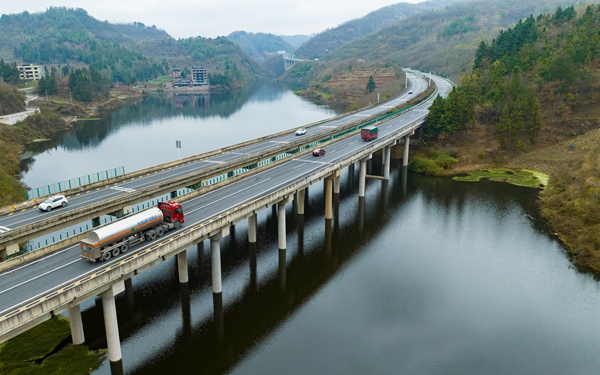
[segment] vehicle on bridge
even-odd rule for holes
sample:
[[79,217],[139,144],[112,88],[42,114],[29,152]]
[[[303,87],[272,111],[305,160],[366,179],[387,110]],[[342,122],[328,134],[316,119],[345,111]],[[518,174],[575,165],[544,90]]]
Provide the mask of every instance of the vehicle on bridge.
[[326,149],[318,148],[314,150],[313,149],[312,155],[315,156],[320,156],[325,155],[326,151],[324,150]]
[[378,127],[374,126],[367,126],[361,129],[361,138],[365,141],[370,141],[376,139],[378,135]]
[[48,212],[52,210],[54,208],[67,206],[68,202],[67,198],[63,195],[56,195],[58,196],[54,196],[47,199],[43,202],[38,205],[39,210]]
[[133,245],[148,240],[152,240],[163,235],[167,231],[180,228],[184,222],[184,216],[181,204],[170,200],[167,202],[160,202],[157,206],[130,216],[125,217],[115,222],[90,231],[85,239],[80,241],[81,253],[82,258],[92,262],[108,260],[125,252]]

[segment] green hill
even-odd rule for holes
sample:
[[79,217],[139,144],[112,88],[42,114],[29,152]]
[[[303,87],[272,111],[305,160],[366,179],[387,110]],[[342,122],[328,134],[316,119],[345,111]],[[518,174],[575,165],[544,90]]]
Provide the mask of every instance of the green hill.
[[293,54],[296,49],[286,42],[280,37],[272,34],[262,33],[250,33],[243,31],[235,31],[228,36],[227,38],[237,44],[245,53],[256,61],[260,63],[273,56],[277,55],[278,51],[284,51],[288,53]]
[[151,79],[169,73],[171,67],[205,67],[216,83],[232,87],[245,85],[267,74],[236,45],[225,38],[210,39],[200,37],[176,40],[154,26],[149,27],[137,22],[125,25],[117,25],[96,20],[83,9],[71,9],[63,7],[53,7],[44,12],[32,14],[26,12],[0,17],[0,34],[2,38],[0,45],[0,58],[7,62],[31,63],[48,66],[57,66],[88,67],[97,71],[103,76],[113,82],[118,81],[128,84]]
[[464,171],[469,165],[486,166],[500,165],[540,170],[550,175],[548,187],[542,194],[540,205],[544,216],[569,248],[574,263],[583,268],[600,272],[600,156],[600,92],[596,89],[600,84],[600,5],[560,8],[555,12],[524,19],[511,28],[500,31],[491,42],[481,41],[473,58],[473,73],[463,77],[460,87],[445,100],[437,99],[428,116],[426,130],[430,144],[437,144],[441,149],[453,148],[461,151],[456,166]]
[[337,49],[355,40],[359,39],[393,24],[400,22],[410,16],[420,12],[425,12],[442,8],[447,5],[461,0],[433,0],[416,4],[400,3],[382,8],[368,14],[364,17],[346,22],[336,27],[331,28],[316,35],[301,45],[296,52],[296,57],[306,59],[323,58]]

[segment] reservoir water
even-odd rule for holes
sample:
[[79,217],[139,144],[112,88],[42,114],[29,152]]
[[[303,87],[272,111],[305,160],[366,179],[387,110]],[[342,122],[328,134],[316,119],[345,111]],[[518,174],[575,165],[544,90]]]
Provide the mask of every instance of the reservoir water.
[[[335,199],[334,219],[329,222],[323,219],[323,184],[315,184],[309,189],[305,217],[295,214],[292,203],[287,205],[287,252],[277,250],[277,216],[269,207],[258,214],[258,244],[254,247],[248,246],[246,222],[238,223],[222,242],[223,306],[212,304],[209,244],[188,249],[189,285],[184,289],[178,283],[176,259],[170,259],[132,278],[132,288],[116,298],[125,374],[594,374],[600,370],[600,286],[594,278],[573,268],[564,250],[540,217],[535,202],[540,191],[487,182],[469,183],[414,175],[395,165],[389,183],[368,179],[366,199],[358,200],[358,169],[342,171],[341,194]],[[84,137],[69,131],[63,141],[29,166],[31,182],[41,159],[56,157],[59,164],[75,158],[94,166],[114,157],[113,164],[121,160],[116,149],[103,144],[126,145],[128,141],[119,134],[124,134],[138,142],[148,133],[164,142],[165,161],[176,159],[175,139],[164,134],[177,133],[183,143],[183,151],[219,130],[228,136],[246,131],[253,138],[334,115],[325,108],[314,107],[282,88],[274,101],[254,102],[251,93],[229,116],[194,116],[184,111],[176,117],[164,115],[174,108],[160,108],[172,101],[145,107],[143,102],[115,113],[104,133]],[[81,304],[86,342],[94,349],[106,348],[100,298]],[[276,120],[294,123],[258,130],[240,125],[231,131],[229,120],[249,121],[253,116],[244,115],[246,106],[259,106],[257,116],[267,114],[261,122],[270,123],[270,113],[284,106],[285,99],[307,110],[306,120],[289,106]],[[154,152],[146,153],[127,172],[154,163]],[[201,152],[230,144],[213,137],[208,144],[193,152]],[[111,374],[108,361],[92,374]],[[88,145],[76,151],[70,143]],[[85,150],[104,151],[94,157]],[[203,121],[217,122],[204,129]]]

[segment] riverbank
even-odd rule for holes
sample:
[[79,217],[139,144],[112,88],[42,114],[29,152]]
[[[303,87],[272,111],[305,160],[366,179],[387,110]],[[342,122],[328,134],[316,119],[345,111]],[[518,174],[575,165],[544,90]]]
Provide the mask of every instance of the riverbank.
[[17,374],[21,375],[54,374],[63,374],[82,375],[91,373],[94,369],[98,368],[105,358],[105,351],[92,351],[84,345],[71,345],[69,320],[60,316],[56,316],[50,320],[39,325],[0,345],[0,373],[7,375]]
[[41,112],[33,115],[15,125],[0,124],[0,153],[6,157],[0,159],[0,206],[8,205],[26,200],[27,187],[20,182],[20,170],[19,157],[24,151],[27,144],[41,140],[50,138],[55,134],[72,126],[74,121],[79,121],[99,117],[127,104],[140,99],[147,95],[146,91],[129,87],[121,87],[111,90],[110,96],[101,101],[97,101],[85,106],[78,102],[73,103],[67,98],[49,96],[39,97],[31,105],[39,107]]
[[499,150],[492,134],[486,134],[484,129],[476,129],[452,139],[443,144],[431,144],[420,148],[411,155],[412,160],[417,157],[430,158],[433,153],[438,152],[456,156],[453,164],[442,173],[446,176],[459,177],[477,171],[484,171],[495,168],[538,171],[548,175],[548,182],[540,192],[539,206],[543,217],[567,249],[571,260],[581,271],[593,274],[595,278],[600,278],[600,176],[600,129],[592,130],[580,135],[567,138],[555,143],[548,143],[525,152],[511,153]]

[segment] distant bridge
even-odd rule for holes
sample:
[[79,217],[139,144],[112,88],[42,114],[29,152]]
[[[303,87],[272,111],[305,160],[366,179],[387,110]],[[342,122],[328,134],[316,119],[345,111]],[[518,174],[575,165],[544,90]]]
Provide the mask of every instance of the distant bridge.
[[308,61],[310,60],[294,58],[290,57],[285,57],[284,55],[283,59],[284,63],[284,67],[285,71],[286,71],[290,69],[298,62]]

